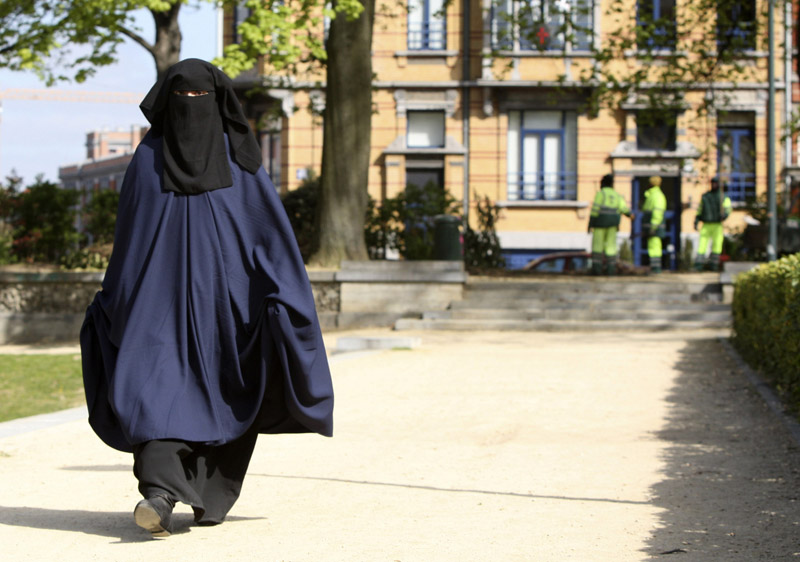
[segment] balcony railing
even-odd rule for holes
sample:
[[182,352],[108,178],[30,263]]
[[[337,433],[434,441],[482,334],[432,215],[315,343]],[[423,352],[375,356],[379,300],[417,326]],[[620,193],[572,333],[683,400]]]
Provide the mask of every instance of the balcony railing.
[[531,201],[542,200],[547,201],[570,200],[577,200],[577,172],[513,172],[508,174],[508,200],[513,201]]
[[445,21],[428,21],[426,22],[409,22],[408,27],[408,50],[444,50],[446,47],[446,26]]
[[725,194],[729,197],[732,202],[746,202],[755,200],[756,196],[755,181],[755,173],[729,173],[726,178],[727,186]]

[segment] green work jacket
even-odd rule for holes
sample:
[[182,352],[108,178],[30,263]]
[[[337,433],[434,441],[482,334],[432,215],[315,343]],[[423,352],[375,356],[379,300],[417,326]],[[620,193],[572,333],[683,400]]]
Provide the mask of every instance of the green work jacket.
[[716,190],[712,190],[703,194],[697,210],[696,218],[695,222],[701,221],[705,223],[720,223],[726,219],[732,212],[732,204],[730,198],[725,195],[721,206],[720,203],[720,193]]
[[620,194],[610,187],[603,187],[596,195],[592,207],[589,226],[593,228],[604,228],[618,226],[622,215],[630,216],[630,211],[626,203]]

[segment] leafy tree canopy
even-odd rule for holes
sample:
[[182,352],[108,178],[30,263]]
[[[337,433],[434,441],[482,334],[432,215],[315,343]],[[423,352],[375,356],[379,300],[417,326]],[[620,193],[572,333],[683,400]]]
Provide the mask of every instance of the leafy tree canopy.
[[[320,63],[326,61],[324,22],[335,18],[342,13],[350,20],[358,18],[364,10],[361,0],[337,0],[329,4],[322,0],[247,0],[244,5],[249,15],[238,25],[238,41],[226,46],[222,57],[213,61],[232,77],[253,68],[258,60],[266,60],[276,70],[297,71],[298,65]],[[233,8],[239,2],[224,2]]]
[[133,12],[140,9],[148,9],[154,14],[166,14],[173,10],[177,18],[177,8],[186,0],[4,0],[0,5],[0,67],[12,70],[33,71],[49,85],[61,80],[84,81],[94,73],[97,67],[111,64],[116,61],[116,48],[127,36],[146,48],[155,56],[156,41],[150,42],[143,38],[134,21]]
[[[154,56],[159,77],[170,66],[179,60],[181,34],[178,24],[178,14],[183,5],[207,2],[232,9],[242,6],[242,1],[232,0],[4,0],[0,5],[0,68],[34,72],[50,86],[58,81],[74,80],[81,83],[96,72],[96,68],[116,62],[118,45],[128,37]],[[358,0],[338,0],[331,9],[321,0],[247,0],[244,4],[250,14],[239,26],[239,42],[226,47],[224,56],[214,62],[231,76],[253,67],[259,59],[266,59],[275,69],[283,69],[304,61],[325,61],[323,18],[345,13],[350,18],[356,18],[364,8]],[[154,18],[156,30],[153,40],[146,39],[135,22],[134,13],[143,9],[149,10]]]

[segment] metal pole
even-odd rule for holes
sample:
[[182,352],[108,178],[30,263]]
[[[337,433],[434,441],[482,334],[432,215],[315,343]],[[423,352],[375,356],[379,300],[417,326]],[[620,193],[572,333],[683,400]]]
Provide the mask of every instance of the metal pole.
[[[2,107],[2,97],[0,97],[0,126],[2,122],[3,105]],[[2,178],[0,178],[0,183],[2,180]],[[1,147],[0,149],[0,154],[1,152]]]
[[768,108],[768,153],[767,157],[768,185],[768,204],[769,238],[767,253],[768,261],[774,261],[777,257],[777,210],[775,189],[776,185],[775,162],[775,82],[774,67],[775,61],[774,28],[774,8],[775,0],[768,0],[769,5],[768,16],[768,47],[769,51],[768,66],[768,79],[769,85]]
[[[793,48],[791,48],[793,35],[792,26],[792,16],[793,2],[785,2],[783,23],[784,31],[784,68],[783,72],[784,78],[784,97],[783,126],[782,130],[788,133],[792,118],[792,56]],[[786,133],[784,143],[784,149],[783,170],[788,170],[792,165],[792,158],[794,147],[792,135]],[[776,203],[788,208],[792,190],[792,178],[788,173],[784,173],[784,193],[783,201]]]
[[462,32],[463,48],[462,93],[462,140],[465,150],[463,169],[463,200],[462,204],[463,222],[463,231],[466,232],[469,227],[470,197],[469,187],[470,177],[470,107],[471,103],[470,96],[470,88],[467,82],[470,80],[470,51],[471,45],[470,8],[471,0],[462,0]]
[[[786,2],[784,13],[784,76],[784,126],[788,132],[792,117],[792,53],[793,49],[789,47],[792,45],[792,2]],[[792,165],[793,139],[791,135],[787,135],[784,147],[784,166],[787,168]],[[786,194],[788,195],[789,191],[788,188]]]

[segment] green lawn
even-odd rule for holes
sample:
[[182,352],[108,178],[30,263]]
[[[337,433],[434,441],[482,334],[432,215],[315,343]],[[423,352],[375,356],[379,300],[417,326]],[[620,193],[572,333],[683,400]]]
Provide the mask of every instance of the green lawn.
[[0,422],[21,417],[50,412],[77,406],[84,402],[80,355],[75,354],[65,355],[0,355]]

